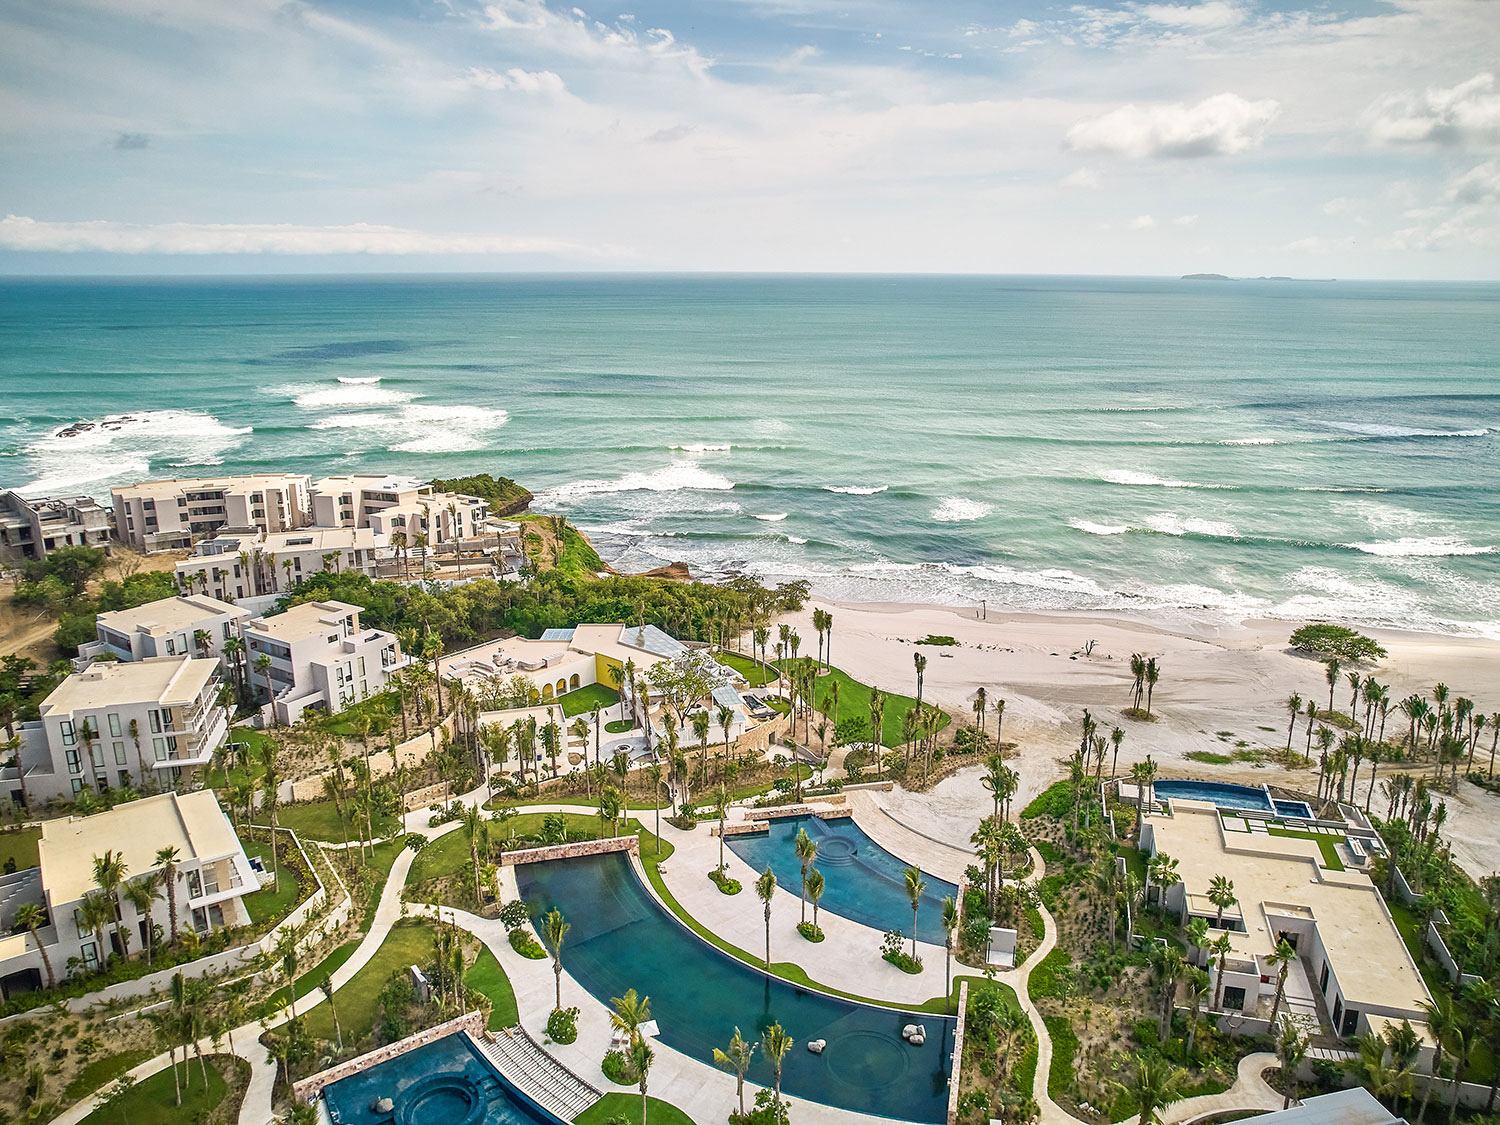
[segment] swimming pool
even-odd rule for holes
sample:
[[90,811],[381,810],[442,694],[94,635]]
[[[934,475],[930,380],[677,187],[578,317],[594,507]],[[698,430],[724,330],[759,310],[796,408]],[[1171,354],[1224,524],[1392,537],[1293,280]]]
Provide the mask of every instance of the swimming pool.
[[[911,904],[905,889],[906,863],[877,845],[850,817],[826,820],[812,815],[771,820],[768,834],[729,837],[728,848],[758,872],[770,865],[780,886],[795,895],[801,888],[801,867],[793,846],[798,830],[803,828],[819,847],[815,865],[825,876],[825,889],[819,908],[883,931],[897,928],[909,937],[912,923]],[[917,939],[941,946],[946,938],[941,923],[943,897],[957,895],[957,886],[924,873],[927,887],[920,901],[917,920]]]
[[1210,802],[1221,808],[1229,808],[1311,819],[1311,811],[1307,803],[1292,801],[1273,801],[1265,789],[1237,784],[1190,780],[1162,780],[1154,783],[1153,789],[1157,797]]
[[[339,1125],[559,1125],[559,1119],[536,1106],[507,1082],[462,1033],[455,1033],[330,1084],[324,1091],[331,1119]],[[378,1099],[390,1098],[394,1107],[383,1111],[374,1108]]]
[[[853,1111],[920,1122],[946,1120],[949,1056],[953,1047],[953,1020],[862,1005],[798,987],[760,973],[707,944],[667,913],[642,885],[626,857],[615,854],[517,866],[518,887],[536,919],[557,906],[572,925],[564,950],[563,967],[592,995],[605,1004],[631,987],[649,996],[663,1043],[711,1066],[713,1048],[726,1046],[737,1025],[746,1039],[755,1039],[771,1024],[779,1021],[797,1043],[784,1062],[783,1091],[789,1095]],[[928,1028],[927,1044],[915,1048],[900,1036],[904,1024],[916,1022]],[[758,1050],[747,1078],[770,1085],[770,1068]],[[828,1045],[820,1056],[806,1051],[807,1042],[822,1038]],[[869,958],[873,968],[879,951],[874,947],[849,954]],[[746,894],[746,909],[759,917],[759,901]],[[941,991],[941,966],[937,966],[933,994]]]

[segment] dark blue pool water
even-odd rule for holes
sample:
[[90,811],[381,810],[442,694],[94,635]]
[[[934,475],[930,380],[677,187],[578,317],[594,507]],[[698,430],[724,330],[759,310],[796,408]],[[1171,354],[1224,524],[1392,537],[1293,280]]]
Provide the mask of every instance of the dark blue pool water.
[[[772,1022],[779,1022],[797,1042],[784,1062],[783,1089],[788,1095],[858,1112],[922,1122],[940,1122],[946,1118],[949,1056],[953,1045],[953,1020],[927,1015],[919,1016],[843,1001],[762,975],[706,944],[669,915],[643,887],[625,856],[608,855],[518,866],[519,889],[537,919],[555,905],[572,925],[564,950],[564,969],[604,1004],[630,987],[650,996],[652,1016],[659,1021],[663,1043],[711,1066],[713,1048],[726,1046],[737,1025],[746,1039],[756,1039]],[[921,1022],[929,1031],[926,1045],[914,1048],[900,1037],[903,1025]],[[758,1050],[748,1078],[769,1085],[770,1069]],[[820,1038],[828,1042],[822,1056],[808,1053],[805,1043]],[[876,965],[878,948],[847,951]],[[943,991],[940,966],[929,969],[935,995]],[[760,903],[747,893],[744,909],[758,916]],[[772,959],[794,952],[772,948]]]
[[[795,894],[801,887],[801,866],[793,847],[798,830],[803,828],[819,847],[816,865],[825,876],[825,889],[819,908],[881,930],[898,929],[910,937],[912,922],[911,905],[905,889],[905,863],[879,846],[850,818],[826,820],[811,815],[770,821],[768,834],[729,837],[728,848],[759,873],[770,865],[780,886]],[[957,895],[957,886],[924,873],[927,885],[917,913],[917,939],[939,945],[946,939],[941,924],[943,898]]]
[[1156,797],[1210,802],[1221,808],[1230,808],[1259,811],[1269,813],[1275,812],[1272,802],[1263,789],[1236,784],[1185,780],[1163,780],[1155,782],[1153,787]]
[[[507,1084],[464,1034],[455,1033],[327,1086],[324,1091],[331,1117],[340,1125],[559,1125],[558,1119],[537,1107]],[[371,1107],[379,1098],[390,1098],[395,1105],[392,1112],[380,1113]]]

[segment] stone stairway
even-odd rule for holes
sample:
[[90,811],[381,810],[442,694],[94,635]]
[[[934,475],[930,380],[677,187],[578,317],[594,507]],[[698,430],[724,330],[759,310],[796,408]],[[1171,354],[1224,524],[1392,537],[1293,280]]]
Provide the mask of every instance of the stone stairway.
[[521,1028],[514,1028],[512,1034],[501,1032],[492,1039],[487,1036],[474,1039],[480,1049],[508,1079],[539,1104],[565,1121],[571,1121],[600,1099],[601,1092],[583,1080],[545,1051]]

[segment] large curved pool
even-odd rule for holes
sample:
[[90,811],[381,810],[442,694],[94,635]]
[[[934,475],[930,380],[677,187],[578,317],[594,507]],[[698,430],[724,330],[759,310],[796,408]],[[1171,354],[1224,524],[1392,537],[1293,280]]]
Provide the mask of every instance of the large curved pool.
[[[906,863],[882,848],[849,817],[825,819],[812,815],[771,820],[767,834],[730,836],[727,842],[730,849],[758,873],[770,865],[780,886],[795,895],[801,888],[801,867],[793,845],[799,829],[805,829],[818,846],[816,865],[825,877],[825,889],[819,908],[881,930],[898,929],[910,937],[913,911],[905,887]],[[917,914],[917,936],[920,941],[941,945],[946,938],[941,923],[943,898],[959,893],[955,885],[924,873],[926,885]]]
[[[516,869],[520,891],[536,920],[556,906],[572,925],[563,952],[563,967],[592,995],[605,1004],[631,987],[649,996],[663,1043],[712,1067],[713,1048],[726,1046],[737,1026],[747,1039],[758,1039],[763,1029],[779,1021],[797,1043],[784,1062],[783,1091],[788,1095],[852,1111],[919,1122],[946,1120],[949,1058],[953,1045],[953,1020],[853,1003],[795,986],[753,970],[694,935],[656,901],[642,885],[626,857],[616,854],[523,865]],[[902,1027],[910,1022],[926,1025],[928,1042],[916,1048],[901,1038]],[[765,1086],[771,1083],[770,1067],[758,1050],[748,1078]],[[808,1052],[805,1044],[820,1037],[828,1043],[821,1056]],[[745,894],[745,909],[759,915],[759,901]],[[869,958],[875,968],[877,948],[849,953]],[[941,993],[942,979],[939,965],[932,992]],[[773,959],[793,953],[772,948]]]

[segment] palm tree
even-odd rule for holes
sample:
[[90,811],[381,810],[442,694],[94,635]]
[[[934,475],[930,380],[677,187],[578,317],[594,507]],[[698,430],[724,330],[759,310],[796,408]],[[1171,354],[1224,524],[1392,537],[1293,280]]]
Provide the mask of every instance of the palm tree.
[[140,916],[145,920],[146,944],[146,955],[148,967],[152,964],[154,953],[154,927],[151,915],[154,902],[161,897],[162,872],[158,871],[149,872],[125,883],[123,887],[123,895]]
[[1283,1109],[1289,1108],[1296,1099],[1297,1089],[1297,1071],[1305,1057],[1309,1042],[1307,1036],[1303,1034],[1289,1016],[1282,1016],[1281,1031],[1277,1043],[1277,1052],[1281,1066],[1282,1079],[1286,1087],[1284,1098]]
[[1296,951],[1283,937],[1278,941],[1274,952],[1266,958],[1267,966],[1278,966],[1278,979],[1276,991],[1273,998],[1273,1006],[1269,1022],[1274,1026],[1284,993],[1285,983],[1291,965],[1296,959]]
[[817,932],[819,902],[824,892],[826,884],[824,874],[820,871],[814,869],[809,872],[806,883],[806,893],[813,906],[813,914],[812,923],[814,931]]
[[757,1045],[742,1038],[740,1030],[737,1026],[726,1051],[714,1047],[713,1055],[714,1063],[722,1069],[731,1070],[736,1074],[737,1084],[737,1094],[740,1116],[745,1116],[744,1089],[744,1079]]
[[952,1005],[951,988],[951,970],[953,935],[959,924],[959,912],[953,896],[946,896],[943,901],[942,922],[945,933],[945,1012],[951,1012]]
[[1159,1054],[1137,1056],[1134,1069],[1121,1087],[1139,1109],[1139,1125],[1158,1125],[1161,1119],[1156,1111],[1180,1099],[1184,1072],[1172,1065]]
[[1460,1018],[1449,996],[1438,994],[1430,1001],[1417,1001],[1422,1012],[1434,1043],[1434,1048],[1431,1066],[1431,1077],[1426,1086],[1418,1116],[1418,1121],[1425,1121],[1426,1112],[1433,1090],[1441,1074],[1444,1051]]
[[623,997],[613,997],[610,1002],[613,1009],[610,1014],[611,1025],[616,1030],[625,1033],[632,1042],[640,1036],[639,1027],[651,1019],[649,996],[638,996],[633,988],[626,991]]
[[654,1052],[643,1036],[638,1036],[631,1041],[629,1049],[629,1057],[633,1068],[638,1077],[642,1109],[642,1125],[646,1125],[648,1072],[654,1059]]
[[806,902],[808,877],[818,853],[818,844],[809,837],[804,828],[799,828],[794,844],[794,852],[800,863],[801,869],[801,922],[806,923]]
[[794,1045],[794,1041],[777,1021],[763,1031],[762,1042],[764,1056],[770,1061],[773,1071],[774,1085],[772,1122],[780,1121],[780,1092],[784,1059]]
[[1328,709],[1331,714],[1334,708],[1334,692],[1339,681],[1341,665],[1337,658],[1326,661],[1325,675],[1329,690],[1329,701]]
[[916,675],[916,709],[920,714],[922,703],[923,681],[928,661],[926,656],[917,651],[914,655],[914,664]]
[[488,835],[488,823],[482,811],[477,805],[465,807],[462,823],[470,847],[473,878],[474,897],[476,904],[481,902],[480,879],[480,852],[483,848],[487,854],[489,850]]
[[1206,896],[1217,908],[1216,927],[1223,928],[1223,911],[1238,901],[1234,894],[1234,884],[1228,877],[1217,874],[1211,878],[1209,889]]
[[[92,856],[92,867],[95,884],[103,891],[116,912],[119,907],[119,888],[129,870],[122,854],[118,854],[111,849],[107,849],[103,856]],[[122,956],[128,957],[128,933],[116,925],[116,931],[120,939]],[[114,922],[117,915],[110,918],[110,922]]]
[[1158,1022],[1158,1038],[1161,1043],[1167,1043],[1170,1035],[1177,986],[1187,966],[1181,951],[1173,945],[1163,949],[1159,947],[1153,950],[1153,967],[1156,978],[1162,989],[1162,1010]]
[[[1152,699],[1154,688],[1159,680],[1160,668],[1156,658],[1152,657],[1146,661],[1144,673],[1144,680],[1146,687],[1146,713],[1150,716],[1152,709]],[[1143,1121],[1140,1125],[1147,1125]]]
[[329,973],[324,972],[318,983],[318,988],[323,994],[329,1005],[330,1014],[335,1027],[338,1050],[342,1053],[343,1047],[342,1042],[341,1027],[335,1005],[334,996],[335,989]]
[[108,961],[105,944],[105,928],[115,920],[115,905],[108,895],[100,891],[90,891],[84,895],[78,908],[80,926],[93,934],[101,969]]
[[1296,720],[1300,716],[1303,703],[1302,697],[1297,693],[1293,693],[1286,701],[1286,706],[1290,714],[1290,719],[1287,742],[1287,749],[1289,753],[1294,733]]
[[291,1021],[296,1021],[295,1001],[295,980],[299,961],[298,936],[294,928],[282,934],[272,949],[274,961],[279,964],[287,982],[288,994],[288,1003]]
[[904,876],[905,890],[911,904],[913,916],[912,951],[912,958],[916,958],[916,935],[918,911],[922,895],[926,891],[927,883],[922,877],[922,873],[917,865],[912,865],[905,869]]
[[773,897],[777,885],[776,876],[769,865],[758,878],[755,884],[757,895],[763,904],[765,925],[766,943],[765,966],[769,970],[770,960],[770,923]]
[[169,911],[169,942],[175,945],[178,938],[178,920],[176,900],[177,863],[180,853],[178,847],[168,846],[157,850],[154,856],[154,863],[160,868],[167,895]]
[[559,910],[554,908],[543,918],[543,937],[552,950],[552,956],[555,981],[555,1010],[561,1010],[560,981],[562,970],[562,951],[564,940],[571,927]]
[[18,908],[14,917],[14,924],[18,929],[22,929],[31,934],[41,955],[46,972],[48,989],[55,987],[55,975],[44,943],[35,936],[37,930],[47,924],[47,917],[42,905],[33,902],[24,904]]
[[1139,845],[1143,824],[1144,792],[1154,783],[1157,773],[1157,766],[1149,753],[1145,760],[1132,765],[1130,775],[1137,791],[1137,814],[1135,832],[1137,845]]

